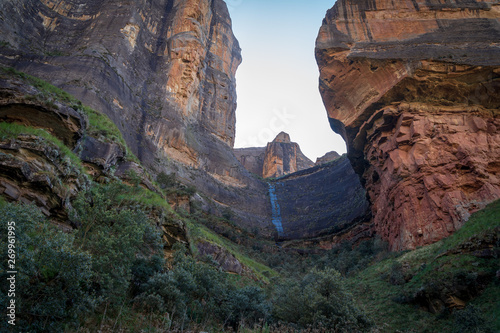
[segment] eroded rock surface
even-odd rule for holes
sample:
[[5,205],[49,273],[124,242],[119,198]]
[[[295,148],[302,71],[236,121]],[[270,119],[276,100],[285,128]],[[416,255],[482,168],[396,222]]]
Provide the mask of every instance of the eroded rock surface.
[[242,165],[249,171],[263,178],[274,178],[278,177],[306,169],[314,166],[314,163],[302,153],[298,144],[291,141],[289,134],[281,131],[272,142],[268,143],[266,147],[244,148],[234,149],[234,153]]
[[500,133],[499,129],[500,87],[500,1],[384,1],[340,0],[326,15],[316,43],[316,55],[320,71],[320,90],[328,112],[332,129],[343,136],[348,146],[348,155],[355,170],[361,176],[370,198],[376,232],[390,242],[392,250],[409,249],[434,242],[451,234],[465,223],[471,213],[500,197]]
[[[175,172],[183,183],[196,186],[200,192],[213,199],[215,214],[228,206],[235,207],[236,222],[246,225],[266,225],[269,212],[265,186],[242,167],[231,151],[234,143],[236,98],[235,85],[235,72],[241,61],[239,45],[233,34],[226,4],[221,0],[146,0],[126,2],[116,0],[42,1],[29,0],[0,2],[0,62],[32,75],[42,78],[72,94],[85,104],[108,115],[121,131],[127,144],[145,167],[153,174]],[[95,163],[116,156],[112,147],[101,147],[102,156]]]
[[326,247],[346,239],[354,239],[357,235],[346,235],[346,231],[354,227],[361,222],[366,222],[368,203],[366,199],[366,193],[362,187],[358,177],[352,168],[348,159],[344,157],[326,165],[317,166],[285,176],[274,182],[274,191],[279,209],[279,217],[282,230],[276,231],[277,238],[284,240],[314,238],[329,235]]

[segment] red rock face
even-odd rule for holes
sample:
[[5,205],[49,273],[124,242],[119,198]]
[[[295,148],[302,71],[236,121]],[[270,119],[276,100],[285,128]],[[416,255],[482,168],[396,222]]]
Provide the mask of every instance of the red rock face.
[[451,234],[465,223],[472,212],[500,197],[500,118],[500,49],[496,46],[500,37],[500,1],[441,2],[437,1],[370,1],[340,0],[327,14],[317,40],[316,55],[320,71],[320,88],[333,129],[344,137],[348,145],[348,155],[357,173],[361,176],[370,198],[376,232],[388,240],[393,250],[408,249],[434,242]]

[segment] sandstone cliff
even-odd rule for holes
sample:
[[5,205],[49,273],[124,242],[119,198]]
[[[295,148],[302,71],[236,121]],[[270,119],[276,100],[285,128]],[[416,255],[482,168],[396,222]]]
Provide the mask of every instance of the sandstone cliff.
[[393,249],[406,249],[431,243],[451,234],[466,222],[471,212],[500,197],[500,111],[500,22],[500,1],[421,1],[339,0],[325,17],[316,42],[316,56],[320,71],[320,91],[327,109],[332,129],[343,136],[348,146],[348,156],[366,188],[370,198],[376,232],[389,241]]
[[[80,102],[37,79],[31,78],[0,66],[0,196],[7,201],[35,204],[53,222],[65,230],[69,230],[76,226],[69,222],[68,214],[71,209],[72,202],[78,194],[91,188],[93,183],[110,183],[118,179],[126,183],[131,181],[131,171],[137,176],[137,191],[159,197],[145,170],[136,162],[136,158],[128,151],[116,127],[112,125],[107,117],[83,106]],[[186,242],[187,238],[184,223],[178,219],[172,218],[163,206],[153,206],[141,204],[137,198],[129,198],[134,205],[143,208],[161,231],[167,248],[179,241]]]
[[298,171],[308,169],[315,164],[305,156],[300,149],[299,145],[295,142],[291,142],[289,134],[281,131],[272,142],[268,143],[266,147],[257,148],[244,148],[234,149],[234,153],[242,165],[249,171],[264,178],[275,178]]
[[42,78],[72,94],[85,104],[108,115],[121,131],[127,144],[145,167],[154,174],[175,172],[181,181],[194,185],[213,200],[212,211],[216,213],[228,206],[235,207],[237,220],[245,225],[266,224],[270,208],[265,196],[267,188],[247,172],[239,163],[232,152],[234,140],[236,99],[235,86],[235,72],[241,61],[239,45],[232,32],[230,18],[224,1],[220,0],[146,0],[127,2],[112,0],[99,1],[93,0],[67,1],[31,0],[13,1],[9,0],[0,2],[0,62],[24,72]]

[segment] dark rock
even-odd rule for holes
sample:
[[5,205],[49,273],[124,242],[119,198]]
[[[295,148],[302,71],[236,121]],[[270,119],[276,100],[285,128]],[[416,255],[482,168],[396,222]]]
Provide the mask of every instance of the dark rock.
[[297,239],[318,237],[324,235],[342,233],[356,225],[366,214],[369,206],[366,200],[366,194],[351,166],[348,159],[344,157],[331,164],[310,168],[281,178],[274,183],[277,200],[279,207],[283,232],[281,239]]
[[217,245],[211,243],[205,242],[198,242],[197,246],[200,256],[211,256],[220,266],[224,271],[239,274],[243,273],[243,268],[241,263],[231,254],[225,249]]
[[106,170],[116,165],[119,160],[123,159],[124,155],[124,149],[115,143],[109,143],[100,141],[92,137],[88,136],[83,140],[81,150],[80,157],[82,161],[92,163],[97,165]]

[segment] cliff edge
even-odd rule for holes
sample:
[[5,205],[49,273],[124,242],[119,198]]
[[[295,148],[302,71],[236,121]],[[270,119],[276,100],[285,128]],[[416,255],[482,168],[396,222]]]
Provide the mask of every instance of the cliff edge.
[[320,89],[333,130],[343,136],[348,145],[348,156],[369,194],[376,232],[390,242],[392,249],[410,249],[434,242],[451,234],[466,222],[471,213],[500,197],[500,111],[500,22],[500,1],[423,1],[339,0],[327,13],[316,42],[316,56],[320,72]]

